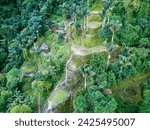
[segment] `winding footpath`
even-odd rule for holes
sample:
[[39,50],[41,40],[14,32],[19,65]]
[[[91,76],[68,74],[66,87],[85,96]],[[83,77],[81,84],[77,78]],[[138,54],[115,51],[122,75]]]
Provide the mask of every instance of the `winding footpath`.
[[[55,108],[59,106],[59,105],[67,100],[70,96],[70,94],[67,89],[71,89],[67,87],[70,87],[69,82],[69,80],[72,81],[71,77],[75,77],[77,69],[78,71],[79,69],[79,67],[78,69],[74,63],[73,65],[73,57],[83,57],[93,54],[97,53],[106,52],[108,51],[106,47],[101,45],[102,46],[97,46],[88,48],[86,47],[74,44],[71,47],[71,55],[67,62],[66,61],[65,70],[64,80],[55,87],[55,88],[50,95],[46,104],[45,105],[44,109],[43,110],[44,113],[52,113]],[[63,99],[57,104],[53,102],[53,97],[54,99],[53,95],[55,95],[58,91],[59,90],[63,90],[63,91],[65,90],[68,94],[67,98]],[[87,28],[93,30],[97,29],[101,26],[101,22],[97,20],[93,21],[93,20],[88,22]],[[94,10],[96,11],[91,11],[89,15],[92,16],[92,15],[96,16],[95,15],[99,16],[99,11],[98,11]],[[94,36],[91,34],[87,34],[87,35],[92,36],[90,35]],[[71,68],[72,70],[69,69]],[[71,73],[73,74],[70,74]]]

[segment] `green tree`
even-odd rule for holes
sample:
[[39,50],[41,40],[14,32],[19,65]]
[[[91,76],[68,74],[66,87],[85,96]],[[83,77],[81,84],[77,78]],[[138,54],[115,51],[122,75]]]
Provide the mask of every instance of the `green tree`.
[[6,74],[0,74],[0,87],[5,87],[6,85],[7,79],[6,78]]
[[0,112],[4,112],[5,104],[6,106],[6,101],[1,97],[0,98]]
[[45,18],[49,18],[51,15],[53,11],[54,7],[53,5],[54,1],[55,0],[47,0],[40,10],[40,12],[41,12],[43,17]]
[[86,90],[85,89],[81,91],[78,92],[74,99],[74,108],[76,112],[94,112],[98,113],[107,112],[113,112],[115,111],[117,107],[117,103],[116,103],[115,99],[109,96],[104,96],[100,90],[96,89],[96,87],[94,86],[88,86]]
[[44,81],[42,81],[34,80],[32,83],[33,94],[34,94],[37,99],[38,112],[40,113],[41,109],[41,98],[43,94],[43,93],[46,89],[47,92],[50,87],[47,83],[46,85]]
[[12,69],[6,74],[7,82],[6,86],[10,89],[12,89],[16,87],[17,87],[17,86],[20,81],[20,70],[15,68]]
[[32,35],[32,33],[36,33],[38,30],[38,34],[36,35],[42,35],[40,34],[44,35],[45,29],[44,20],[42,18],[42,16],[41,16],[39,11],[38,10],[34,10],[33,13],[32,13],[30,18],[28,22],[29,31]]
[[115,32],[117,32],[121,27],[123,25],[118,22],[120,21],[112,21],[110,24],[109,30],[110,29],[112,33],[112,37],[111,42],[114,43]]
[[150,90],[145,90],[143,95],[144,97],[143,101],[140,108],[140,112],[147,113],[149,113],[150,111]]
[[84,90],[80,90],[82,91],[78,92],[76,96],[73,101],[74,111],[77,112],[82,113],[89,112],[87,110],[88,108],[85,96],[84,95]]

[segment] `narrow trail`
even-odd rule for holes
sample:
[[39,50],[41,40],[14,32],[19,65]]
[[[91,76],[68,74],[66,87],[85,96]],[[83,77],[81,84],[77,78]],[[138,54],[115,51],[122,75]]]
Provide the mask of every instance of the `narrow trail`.
[[104,46],[97,46],[89,48],[78,45],[74,45],[76,44],[72,45],[71,49],[74,55],[82,56],[86,56],[94,53],[105,52],[107,52],[107,48]]
[[93,15],[99,15],[100,13],[100,11],[95,10],[93,11],[92,11],[88,14]]
[[[55,93],[53,92],[57,91],[57,89],[61,88],[59,87],[63,85],[62,84],[66,83],[68,79],[68,65],[72,59],[72,55],[73,57],[72,53],[71,55],[67,62],[65,66],[65,77],[63,81],[55,87],[55,88],[52,93]],[[52,113],[53,113],[53,108],[58,104],[53,104],[53,102],[49,100],[48,101],[48,105],[47,109],[44,110],[45,113],[49,113],[47,112]],[[51,99],[53,94],[51,94],[49,98],[50,99]]]
[[[69,80],[74,76],[75,76],[76,71],[80,68],[78,68],[74,65],[72,61],[74,56],[80,56],[78,57],[84,56],[82,57],[97,53],[106,52],[108,51],[106,47],[101,45],[88,48],[83,46],[77,45],[72,42],[73,43],[71,47],[71,54],[67,62],[66,61],[65,70],[64,80],[56,86],[50,95],[47,102],[47,106],[44,108],[43,112],[48,113],[52,113],[55,108],[60,105],[62,101],[63,103],[66,98],[62,100],[59,104],[54,104],[53,101],[53,95],[57,93],[58,90],[62,90],[67,92],[67,87],[71,87],[68,85],[70,81]],[[88,21],[88,23],[86,27],[87,28],[91,30],[95,30],[99,28],[101,25],[101,21],[95,19],[93,20]],[[90,16],[88,17],[93,17],[93,16],[97,18],[99,17],[99,12],[101,11],[94,10],[89,13]],[[95,36],[91,33],[85,35],[91,37]],[[68,93],[68,99],[70,96],[69,91]],[[71,71],[70,69],[71,67]],[[109,61],[109,58],[108,59]],[[73,74],[70,74],[71,73]]]
[[93,20],[91,19],[89,22],[88,20],[87,28],[91,29],[95,29],[94,30],[99,28],[101,26],[102,22],[100,20],[100,14],[99,16],[100,12],[101,11],[95,10],[94,10],[90,12],[88,17],[89,17],[90,20],[90,17],[94,17],[93,16],[96,17],[96,19],[94,18]]
[[[72,45],[71,49],[72,53],[70,57],[66,63],[65,68],[65,73],[64,80],[56,86],[52,93],[51,94],[48,101],[48,105],[46,109],[44,111],[45,113],[50,112],[48,113],[52,113],[54,108],[58,105],[60,104],[55,104],[52,102],[53,96],[54,93],[59,89],[66,89],[66,86],[65,86],[70,78],[68,75],[70,73],[67,71],[71,71],[68,68],[68,67],[70,64],[73,58],[73,56],[85,56],[97,53],[103,52],[107,52],[107,48],[103,46],[97,46],[89,48],[84,47],[79,45],[74,45],[76,44]],[[72,64],[71,63],[71,68],[77,69],[76,68],[76,66]],[[69,98],[69,94],[68,92],[68,96]],[[64,102],[64,100],[61,101]]]

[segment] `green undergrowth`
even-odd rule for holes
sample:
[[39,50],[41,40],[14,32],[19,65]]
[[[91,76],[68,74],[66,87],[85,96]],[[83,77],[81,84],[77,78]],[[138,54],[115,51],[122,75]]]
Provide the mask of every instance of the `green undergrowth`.
[[134,104],[138,104],[140,103],[142,99],[142,94],[141,96],[142,87],[141,89],[142,84],[150,78],[150,73],[141,73],[134,76],[135,77],[131,77],[129,78],[124,80],[117,85],[116,85],[111,88],[113,92],[113,94],[115,97],[119,97],[120,98],[125,102],[129,102]]
[[[37,90],[34,88],[33,87],[33,83],[34,81],[41,82],[43,86],[42,87],[43,89],[41,93],[41,107],[45,102],[47,97],[57,83],[62,77],[62,75],[64,71],[65,64],[70,54],[70,46],[71,44],[69,43],[59,35],[54,32],[47,31],[43,36],[38,38],[37,42],[35,43],[36,49],[35,49],[34,45],[31,49],[28,54],[28,60],[24,61],[23,65],[21,68],[21,86],[20,88],[21,90],[24,94],[24,96],[33,96],[33,100],[34,102],[31,107],[35,110],[33,111],[37,111],[37,98],[38,92],[34,92]],[[58,103],[59,103],[59,100],[65,98],[67,95],[67,93],[63,91],[58,91],[58,95],[54,95],[54,100],[55,98],[57,99],[58,98],[59,99],[53,102]],[[40,46],[41,47],[44,42],[47,46],[48,45],[49,50],[46,52],[40,50]]]
[[72,41],[76,44],[81,45],[87,47],[92,47],[100,45],[102,45],[102,41],[98,35],[98,31],[94,31],[94,33],[92,30],[90,34],[90,30],[88,30],[88,33],[84,34],[82,38],[81,39],[81,34],[80,36],[78,35],[77,34],[74,38],[74,41]]
[[54,33],[53,33],[49,31],[48,31],[44,34],[46,35],[44,35],[39,38],[38,39],[36,43],[36,44],[39,48],[43,43],[46,43],[50,48],[51,46],[53,36],[54,38]]
[[95,4],[94,2],[94,4],[91,8],[90,10],[93,11],[93,10],[97,10],[101,11],[102,10],[101,1],[101,0],[97,0]]
[[49,17],[48,21],[52,21],[56,23],[57,25],[61,25],[63,21],[63,17],[61,15],[57,14],[52,14],[50,18]]
[[[100,38],[98,32],[99,34],[99,28],[95,28],[97,29],[86,29],[84,33],[83,31],[81,35],[81,32],[80,35],[75,35],[73,41],[76,45],[77,44],[87,47],[92,47],[97,46],[102,44],[102,40]],[[101,22],[102,20],[99,14],[92,14],[88,16],[88,21],[90,25],[90,22],[93,22],[94,25],[94,22]],[[97,11],[101,10],[101,7],[98,5],[101,3],[98,4],[99,1],[97,1],[95,5],[94,3],[94,7],[93,5],[90,10],[93,11]]]

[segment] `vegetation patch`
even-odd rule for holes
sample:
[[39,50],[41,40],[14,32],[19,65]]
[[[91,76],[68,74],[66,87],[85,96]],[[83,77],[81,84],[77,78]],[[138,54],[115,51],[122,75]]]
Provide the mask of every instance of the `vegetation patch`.
[[52,94],[49,100],[52,101],[53,104],[56,105],[57,105],[64,102],[68,97],[69,95],[67,91],[66,90],[60,89],[59,88],[55,90]]

